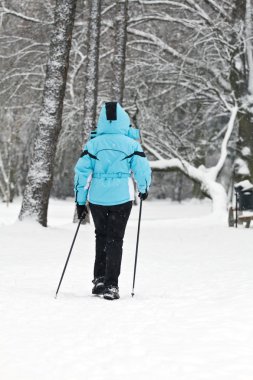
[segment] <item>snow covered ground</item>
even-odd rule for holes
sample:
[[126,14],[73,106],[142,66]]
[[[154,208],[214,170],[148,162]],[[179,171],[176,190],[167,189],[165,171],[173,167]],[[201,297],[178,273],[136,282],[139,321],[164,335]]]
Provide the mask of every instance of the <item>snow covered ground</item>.
[[113,302],[91,296],[91,286],[94,250],[93,225],[82,226],[57,300],[54,295],[76,227],[71,222],[73,211],[73,200],[62,201],[50,200],[49,228],[43,228],[32,223],[15,221],[20,206],[18,202],[7,208],[4,204],[0,206],[0,378],[4,380],[84,380],[126,380],[130,379],[147,380],[253,380],[253,229],[229,229],[223,220],[216,221],[209,217],[210,206],[208,202],[187,202],[180,205],[165,201],[151,201],[143,203],[143,217],[136,282],[135,297],[131,298],[131,292],[138,210],[134,208],[127,230],[120,282],[120,300]]

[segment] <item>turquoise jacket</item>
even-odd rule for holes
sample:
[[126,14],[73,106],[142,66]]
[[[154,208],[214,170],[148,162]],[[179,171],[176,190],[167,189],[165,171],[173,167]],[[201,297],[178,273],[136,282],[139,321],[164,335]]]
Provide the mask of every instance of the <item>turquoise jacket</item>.
[[132,175],[137,185],[138,191],[144,193],[148,191],[151,181],[151,171],[149,163],[139,143],[130,136],[137,137],[130,128],[130,121],[129,117],[122,107],[117,102],[116,113],[116,119],[110,120],[107,119],[106,105],[103,105],[99,116],[96,134],[86,145],[75,167],[75,186],[74,186],[76,202],[81,205],[85,204],[87,200],[91,203],[101,205],[116,205],[124,203],[134,199],[134,189]]

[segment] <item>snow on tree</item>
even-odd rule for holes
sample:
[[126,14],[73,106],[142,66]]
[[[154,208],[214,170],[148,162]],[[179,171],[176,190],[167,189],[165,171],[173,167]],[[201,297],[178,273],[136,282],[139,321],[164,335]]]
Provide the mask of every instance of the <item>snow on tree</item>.
[[[168,145],[166,154],[167,153],[170,158],[164,159],[163,156],[154,149],[144,142],[144,146],[151,154],[157,158],[157,160],[150,163],[153,170],[179,170],[194,181],[199,183],[203,192],[212,199],[213,205],[213,210],[214,214],[219,215],[226,211],[227,205],[227,196],[226,191],[222,185],[217,182],[218,176],[224,165],[227,155],[227,146],[233,130],[238,110],[237,104],[236,106],[229,108],[231,114],[229,122],[226,128],[226,132],[221,147],[220,156],[218,161],[215,166],[208,168],[203,165],[195,167],[185,159],[181,157]],[[163,143],[158,140],[156,143],[158,147]]]
[[84,119],[83,123],[84,133],[87,139],[87,133],[95,129],[96,116],[97,100],[98,75],[99,65],[99,49],[100,29],[101,7],[101,0],[88,0],[89,8],[89,15],[88,38],[87,59],[87,63],[85,73],[85,80],[84,103]]
[[251,0],[236,0],[232,16],[233,29],[231,42],[234,46],[232,58],[232,64],[230,76],[231,85],[239,104],[240,108],[238,114],[239,128],[239,132],[237,144],[237,156],[234,167],[235,171],[235,181],[237,182],[248,179],[253,183],[253,132],[253,73],[252,28],[252,4]]
[[27,217],[34,217],[42,226],[47,226],[47,214],[49,197],[52,184],[53,174],[53,167],[58,137],[61,127],[63,103],[64,98],[70,51],[76,4],[76,0],[57,0],[54,15],[54,30],[51,38],[50,45],[49,60],[47,66],[42,108],[38,124],[38,129],[35,144],[33,158],[28,172],[27,183],[24,194],[22,206],[19,217],[22,220]]
[[8,206],[11,201],[12,203],[14,193],[13,191],[15,187],[14,182],[17,176],[17,168],[16,161],[20,158],[16,149],[17,131],[14,119],[14,113],[8,113],[7,121],[4,129],[0,126],[1,133],[0,134],[0,195],[4,201]]
[[[96,128],[96,115],[97,107],[98,85],[99,61],[99,46],[100,34],[101,12],[101,0],[88,0],[89,18],[88,26],[87,55],[87,59],[85,73],[84,100],[83,129],[83,139],[82,143],[86,143],[88,134]],[[87,214],[85,219],[83,219],[82,224],[86,224],[89,220],[89,214]],[[75,210],[74,218],[74,222],[77,222],[77,211]]]
[[[45,75],[45,69],[49,46],[48,41],[53,21],[53,15],[51,7],[48,2],[43,3],[33,2],[26,0],[22,0],[18,2],[2,0],[0,7],[0,48],[1,52],[0,61],[0,113],[1,117],[0,136],[1,134],[0,145],[1,153],[4,166],[8,173],[8,166],[11,167],[11,188],[11,199],[15,196],[22,194],[24,189],[25,181],[31,156],[31,148],[35,130],[34,126],[37,125],[43,90],[43,83]],[[7,152],[9,148],[11,144],[10,157]]]
[[[128,0],[128,14],[124,104],[130,114],[135,116],[134,124],[139,125],[143,131],[144,142],[161,154],[163,158],[170,159],[167,147],[196,168],[203,166],[210,168],[216,165],[222,140],[226,132],[226,125],[230,118],[230,109],[237,103],[238,111],[234,130],[228,144],[228,157],[219,179],[226,183],[227,191],[233,175],[232,164],[235,157],[236,180],[251,177],[251,79],[251,39],[246,36],[251,36],[251,2],[244,0],[221,1],[213,0],[188,0],[182,1],[160,0]],[[19,177],[15,190],[23,187],[23,181],[30,158],[29,148],[42,92],[42,78],[45,74],[45,60],[48,43],[47,35],[52,27],[52,6],[48,3],[32,3],[27,0],[18,3],[3,1],[1,10],[3,32],[0,41],[4,58],[1,70],[1,115],[15,108],[15,118],[22,127],[22,135],[18,135],[18,146],[22,154],[18,170],[22,167],[23,175]],[[63,197],[73,195],[73,167],[78,155],[84,132],[92,129],[92,116],[87,117],[88,126],[84,126],[83,113],[84,70],[86,75],[88,41],[87,36],[89,13],[80,1],[77,9],[70,69],[63,112],[63,128],[61,133],[54,179],[54,195]],[[98,97],[100,103],[111,96],[110,89],[115,80],[114,59],[114,39],[115,17],[126,5],[124,1],[112,2],[106,0],[102,4],[102,27],[100,35],[100,61]],[[159,175],[159,186],[151,188],[154,195],[161,194],[159,188],[164,187],[164,196],[173,196],[175,190],[184,197],[199,193],[199,185],[194,185],[179,172]],[[166,146],[157,146],[153,138],[154,133]],[[23,35],[18,37],[18,31],[22,26]],[[89,114],[94,116],[91,105]],[[236,145],[237,131],[239,139]],[[2,154],[5,167],[6,162]]]
[[[137,56],[136,51],[142,52],[143,69],[139,70],[142,62],[137,58],[128,71],[133,79],[130,93],[134,99],[134,92],[138,94],[137,100],[140,117],[139,123],[145,125],[156,125],[155,134],[174,151],[180,151],[180,156],[195,166],[206,165],[199,160],[200,155],[206,160],[206,151],[216,140],[215,149],[219,149],[217,143],[225,131],[223,127],[224,119],[228,119],[234,104],[238,104],[237,121],[239,125],[239,138],[237,146],[239,154],[235,162],[235,168],[240,180],[244,178],[253,178],[251,171],[252,159],[252,138],[251,114],[253,65],[251,39],[252,11],[251,0],[241,0],[231,2],[210,0],[201,1],[187,0],[183,3],[174,1],[139,1],[130,2],[142,6],[143,13],[131,11],[134,15],[129,20],[128,32],[130,36],[128,47]],[[171,25],[174,38],[162,33],[162,29],[153,28],[154,22]],[[215,117],[222,130],[216,130],[217,140],[211,129],[208,133],[202,126],[212,123],[215,132]],[[145,126],[146,140],[151,148],[155,140],[149,141],[153,131]],[[158,103],[160,98],[159,112],[155,113],[152,104],[154,100]],[[167,154],[160,146],[159,154]],[[166,97],[169,102],[161,103]],[[201,142],[201,146],[196,146],[197,141]],[[231,166],[230,179],[233,173]],[[149,81],[144,79],[150,77]]]
[[124,85],[125,73],[126,50],[127,40],[127,32],[128,10],[128,0],[123,1],[117,0],[116,15],[114,21],[114,46],[113,69],[112,92],[112,99],[122,104],[123,102],[124,91],[125,83]]

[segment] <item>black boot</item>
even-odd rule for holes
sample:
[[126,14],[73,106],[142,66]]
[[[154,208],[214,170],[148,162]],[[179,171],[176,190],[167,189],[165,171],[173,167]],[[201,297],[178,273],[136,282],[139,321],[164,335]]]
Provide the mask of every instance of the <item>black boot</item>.
[[96,278],[92,281],[94,285],[94,286],[92,290],[92,294],[97,295],[103,295],[105,289],[104,284],[104,277],[100,277]]
[[110,285],[112,286],[107,286],[104,290],[104,291],[103,295],[105,299],[110,300],[119,299],[120,297],[119,292],[119,288],[116,286]]

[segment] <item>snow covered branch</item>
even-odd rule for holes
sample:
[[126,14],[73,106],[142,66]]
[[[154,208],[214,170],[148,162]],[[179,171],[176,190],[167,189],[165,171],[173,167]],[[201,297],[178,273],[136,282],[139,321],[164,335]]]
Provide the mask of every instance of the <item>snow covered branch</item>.
[[246,0],[246,5],[245,24],[246,44],[247,57],[248,69],[249,72],[248,77],[248,91],[250,95],[253,95],[253,58],[252,53],[253,55],[252,44],[252,9],[251,0]]
[[226,132],[224,138],[222,142],[221,149],[220,157],[216,165],[212,168],[211,168],[209,172],[213,174],[213,179],[216,180],[218,176],[224,165],[225,161],[227,157],[227,146],[233,130],[236,118],[238,111],[238,107],[236,104],[231,110],[231,114],[230,119],[226,128]]
[[215,167],[207,168],[203,165],[196,167],[184,159],[180,157],[179,158],[163,159],[161,155],[155,149],[147,144],[143,145],[152,155],[158,159],[157,161],[151,161],[151,166],[153,170],[163,171],[174,170],[179,170],[192,180],[198,182],[201,186],[202,190],[213,200],[213,210],[216,212],[225,212],[227,203],[227,199],[226,192],[223,186],[217,182],[217,178],[224,165],[227,155],[227,145],[232,133],[238,111],[238,107],[237,105],[231,108],[231,115],[227,126],[225,135],[221,145],[221,150],[220,157]]
[[218,13],[222,15],[225,19],[230,20],[230,16],[229,16],[228,12],[226,12],[222,6],[221,4],[220,6],[220,2],[218,3],[217,1],[213,0],[205,0],[205,2],[211,6],[214,10],[218,11]]
[[10,9],[5,6],[4,1],[3,4],[1,8],[0,9],[0,13],[1,11],[2,15],[7,14],[11,15],[24,20],[36,23],[38,23],[42,24],[42,23],[50,25],[51,24],[53,24],[53,20],[52,22],[43,21],[40,19],[35,18],[30,16],[28,16],[22,13],[14,11],[13,9]]
[[173,170],[179,170],[192,180],[198,182],[201,186],[203,192],[211,198],[213,202],[213,212],[218,215],[226,213],[227,201],[227,197],[226,192],[223,186],[214,180],[210,177],[208,169],[202,167],[196,168],[183,159],[183,161],[176,158],[165,160],[151,161],[151,166],[152,170],[164,171]]

